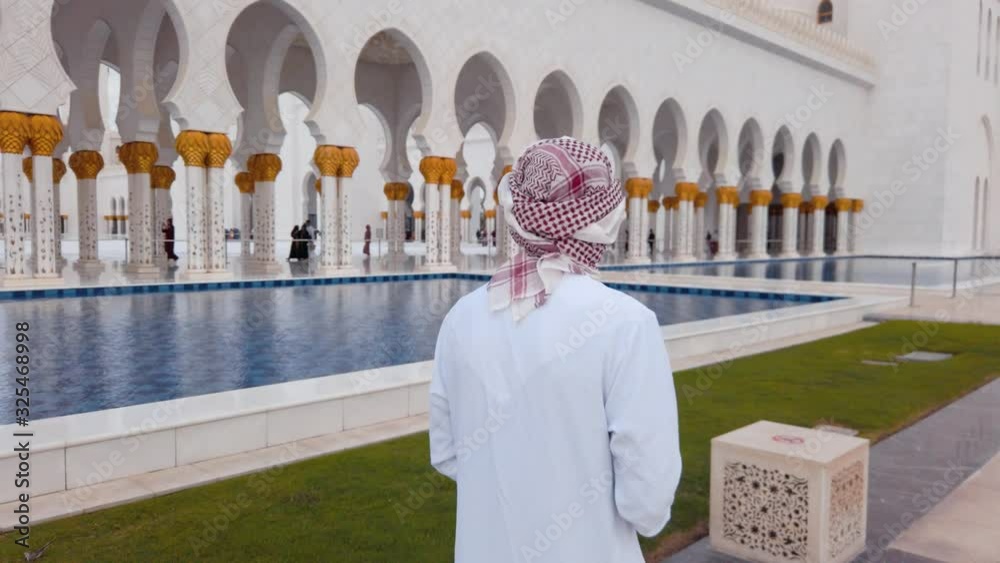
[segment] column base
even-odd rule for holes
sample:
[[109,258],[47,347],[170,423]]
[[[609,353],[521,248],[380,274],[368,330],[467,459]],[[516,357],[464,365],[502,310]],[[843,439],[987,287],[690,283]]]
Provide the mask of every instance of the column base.
[[161,270],[159,266],[153,265],[130,263],[125,266],[124,271],[130,274],[159,274]]
[[64,279],[58,275],[53,275],[41,277],[32,277],[26,276],[5,276],[0,279],[0,287],[9,288],[25,288],[23,289],[33,288],[59,286],[64,284]]
[[714,259],[716,261],[730,261],[738,259],[738,255],[734,252],[720,253],[715,254]]
[[751,260],[763,260],[771,257],[766,253],[751,253],[746,256],[746,259]]
[[694,262],[695,258],[693,255],[687,254],[685,255],[675,255],[671,257],[671,262]]
[[353,266],[321,266],[317,271],[317,275],[324,277],[340,278],[343,277],[354,277],[362,275],[361,270]]
[[424,264],[418,268],[418,271],[426,272],[439,273],[457,272],[459,268],[455,265],[450,263],[437,263],[433,264]]
[[97,260],[77,260],[74,267],[76,271],[91,273],[103,272],[105,268],[104,262]]
[[226,271],[215,271],[199,270],[195,271],[187,270],[178,275],[178,281],[222,281],[234,278],[232,272]]
[[262,274],[275,274],[282,273],[284,270],[283,266],[277,262],[264,262],[251,260],[245,263],[244,269],[247,273]]
[[801,256],[799,252],[797,251],[784,251],[778,256],[781,258],[800,258]]
[[635,256],[633,257],[627,257],[624,261],[625,264],[633,265],[644,264],[650,264],[653,262],[649,256]]

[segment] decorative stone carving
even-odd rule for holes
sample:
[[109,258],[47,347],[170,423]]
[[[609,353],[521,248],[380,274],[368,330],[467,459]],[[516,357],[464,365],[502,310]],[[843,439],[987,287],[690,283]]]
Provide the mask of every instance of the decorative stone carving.
[[710,527],[711,543],[714,550],[745,559],[766,562],[841,563],[852,559],[864,549],[867,507],[868,440],[765,421],[761,421],[715,438],[712,443],[711,506]]

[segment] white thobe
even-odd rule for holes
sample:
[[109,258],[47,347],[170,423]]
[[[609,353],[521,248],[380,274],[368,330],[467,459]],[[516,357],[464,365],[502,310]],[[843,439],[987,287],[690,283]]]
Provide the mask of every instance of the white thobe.
[[515,324],[510,311],[490,312],[485,286],[462,298],[445,318],[438,338],[430,397],[430,448],[433,467],[457,482],[457,521],[455,559],[457,563],[641,563],[643,559],[636,533],[652,537],[666,525],[681,471],[675,391],[661,330],[654,314],[634,299],[585,276],[566,275],[546,304]]

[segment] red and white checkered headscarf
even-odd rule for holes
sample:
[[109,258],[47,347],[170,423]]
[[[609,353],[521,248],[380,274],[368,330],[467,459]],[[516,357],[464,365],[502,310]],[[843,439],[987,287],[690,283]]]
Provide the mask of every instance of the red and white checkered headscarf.
[[625,196],[618,180],[612,178],[612,166],[606,155],[595,146],[567,137],[540,141],[528,147],[518,159],[511,172],[503,177],[498,188],[498,197],[511,235],[521,250],[496,271],[488,285],[490,308],[495,311],[511,307],[516,321],[545,303],[565,273],[597,276],[596,268],[607,245],[615,241],[625,212]]

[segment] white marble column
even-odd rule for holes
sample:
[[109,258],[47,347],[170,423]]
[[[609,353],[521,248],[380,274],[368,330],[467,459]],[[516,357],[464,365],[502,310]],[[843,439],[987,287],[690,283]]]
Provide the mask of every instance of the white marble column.
[[[450,177],[444,176],[438,187],[439,193],[439,219],[440,225],[439,229],[440,245],[438,250],[440,262],[447,264],[453,263],[452,250],[452,218],[451,209],[452,205],[451,194],[452,186]],[[455,160],[450,160],[453,164]]]
[[338,253],[336,266],[341,274],[351,274],[356,273],[353,263],[353,250],[351,236],[352,219],[350,204],[351,187],[353,183],[353,174],[360,161],[357,151],[351,147],[340,147],[343,159],[337,177],[337,194],[338,202],[337,237]]
[[260,153],[252,156],[248,159],[248,166],[254,179],[255,201],[254,232],[254,254],[253,269],[267,273],[275,273],[283,270],[277,261],[276,246],[276,229],[274,208],[275,204],[275,181],[282,168],[281,158],[277,154],[269,153]]
[[854,253],[858,251],[858,220],[864,208],[864,201],[861,199],[854,199],[852,202],[852,209],[849,218],[848,249],[850,253]]
[[490,208],[484,210],[486,234],[485,232],[486,240],[487,253],[492,252],[496,254],[494,245],[491,238],[491,233],[496,229],[496,216],[497,210],[496,207]]
[[663,254],[666,247],[666,232],[667,212],[666,208],[661,202],[657,201],[657,210],[654,216],[654,221],[655,247],[654,251],[659,254]]
[[34,277],[55,281],[60,279],[61,275],[55,252],[56,234],[54,203],[53,166],[52,154],[62,138],[62,125],[57,117],[44,115],[33,115],[29,118],[31,127],[30,145],[32,152],[32,202],[33,252],[35,256]]
[[154,258],[159,262],[167,263],[168,259],[166,255],[165,246],[166,241],[163,229],[168,219],[172,219],[172,202],[170,192],[172,185],[176,178],[176,174],[171,166],[162,164],[154,166],[151,177],[152,181],[154,209],[153,235],[154,243]]
[[450,252],[453,263],[461,258],[461,252],[462,234],[463,232],[460,214],[460,209],[464,194],[463,183],[456,179],[452,181],[450,195],[450,211],[451,239]]
[[388,247],[388,253],[392,256],[402,255],[404,251],[405,227],[404,202],[409,190],[408,184],[404,182],[390,182],[385,184],[384,190],[387,200],[387,208],[384,229]]
[[61,159],[53,158],[53,207],[54,227],[55,247],[54,245],[56,263],[60,268],[64,262],[62,251],[62,241],[63,237],[62,228],[61,197],[61,181],[67,170],[65,163]]
[[824,256],[825,222],[826,209],[828,202],[827,197],[814,195],[811,200],[813,209],[812,220],[810,255],[813,256]]
[[694,218],[693,222],[694,226],[692,240],[693,249],[692,250],[695,257],[700,260],[707,258],[708,252],[706,247],[705,208],[708,198],[706,192],[699,192],[694,201]]
[[772,199],[772,194],[770,190],[753,190],[750,194],[751,213],[750,220],[750,235],[751,239],[750,250],[748,258],[755,259],[767,258],[767,233],[768,211],[769,205]]
[[84,268],[96,268],[101,266],[98,256],[98,217],[97,194],[97,177],[104,166],[104,161],[101,153],[97,151],[85,150],[76,152],[71,155],[69,163],[77,179],[77,207],[79,231],[79,257],[78,266]]
[[338,147],[330,145],[321,145],[316,148],[312,159],[320,173],[320,177],[317,181],[316,188],[320,196],[321,216],[323,237],[320,256],[320,268],[323,273],[328,275],[337,269],[340,252],[339,241],[341,210],[341,201],[338,195],[337,176],[343,161],[343,154]]
[[811,236],[813,210],[811,202],[805,202],[800,205],[798,241],[799,256],[808,256],[811,248],[810,238]]
[[837,213],[837,223],[835,253],[837,255],[846,255],[849,251],[848,236],[849,238],[849,227],[848,223],[853,203],[851,199],[841,198],[835,201]]
[[236,174],[234,180],[240,193],[240,238],[241,258],[246,264],[252,255],[252,242],[251,235],[253,228],[253,203],[254,183],[251,174],[245,171],[242,171]]
[[158,148],[152,143],[144,142],[128,142],[119,148],[119,157],[128,174],[128,258],[126,271],[131,273],[150,274],[160,271],[154,262],[153,244],[152,191],[151,172],[158,158]]
[[414,196],[412,205],[414,221],[414,227],[413,240],[416,242],[424,242],[424,237],[423,233],[426,216],[426,210],[424,198],[424,194],[427,188],[426,181],[426,175],[424,175],[425,183],[419,185],[414,188]]
[[209,263],[206,253],[207,246],[206,219],[206,200],[205,193],[207,181],[206,165],[210,148],[207,134],[199,131],[185,130],[178,135],[175,142],[177,152],[185,162],[185,183],[187,214],[186,253],[187,267],[184,276],[193,277],[202,277],[208,272]]
[[679,201],[677,197],[673,196],[667,196],[662,200],[665,211],[664,232],[665,241],[664,242],[664,252],[670,256],[674,256],[674,247],[676,243],[675,237],[676,233],[677,209],[679,206]]
[[30,136],[30,127],[27,115],[14,112],[0,112],[0,183],[0,193],[3,199],[1,209],[4,215],[5,276],[0,283],[5,285],[16,284],[28,278],[25,257],[25,237],[23,220],[24,208],[21,183],[22,167],[22,156]]
[[460,227],[462,235],[462,242],[468,243],[473,241],[470,231],[471,225],[471,210],[466,209],[462,209],[459,211],[460,221]]
[[735,242],[736,234],[736,208],[739,204],[739,189],[734,186],[722,186],[716,189],[716,196],[718,204],[718,211],[719,223],[716,241],[718,249],[715,259],[720,260],[732,260],[736,258]]
[[651,178],[637,177],[627,178],[625,185],[625,190],[627,195],[628,247],[625,262],[635,264],[649,263],[651,261],[648,251],[648,241],[649,203],[647,198],[652,191],[653,183]]
[[206,216],[207,243],[206,247],[207,269],[215,279],[229,273],[227,261],[227,246],[224,203],[226,182],[225,171],[225,165],[232,152],[231,142],[227,135],[218,133],[208,133],[209,153],[207,157]]
[[781,251],[780,256],[784,258],[789,258],[798,257],[799,253],[797,249],[799,222],[799,211],[801,204],[801,194],[795,193],[784,193],[781,197],[781,201],[783,209],[782,222],[782,232]]
[[698,193],[699,189],[697,184],[688,182],[679,182],[675,188],[678,199],[678,206],[675,223],[674,260],[679,261],[690,261],[694,259],[693,250],[693,240],[694,200]]
[[[337,180],[335,174],[327,175],[323,174],[317,181],[320,191],[321,216],[323,237],[320,256],[320,267],[324,274],[336,269],[339,258],[339,250],[337,234],[339,230],[340,202],[337,196]],[[336,168],[331,172],[336,173]]]

